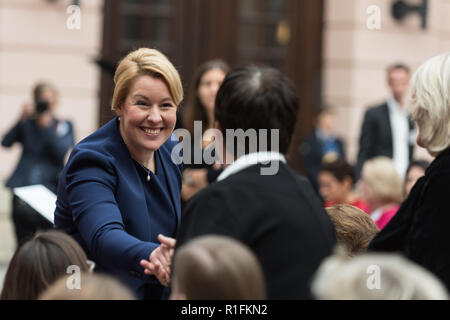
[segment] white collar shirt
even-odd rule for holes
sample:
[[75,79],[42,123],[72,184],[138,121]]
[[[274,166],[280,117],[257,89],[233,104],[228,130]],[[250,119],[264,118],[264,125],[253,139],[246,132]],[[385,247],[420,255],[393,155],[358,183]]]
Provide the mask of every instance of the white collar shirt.
[[395,99],[391,97],[387,101],[389,112],[389,116],[392,134],[393,154],[393,159],[396,168],[401,178],[403,179],[406,173],[407,168],[409,163],[409,137],[410,139],[408,113],[404,105],[401,109]]
[[225,179],[231,175],[235,174],[251,166],[255,165],[259,163],[267,163],[273,161],[278,161],[286,163],[286,159],[281,153],[277,152],[256,152],[242,156],[228,166],[224,170],[217,179],[217,181],[221,181]]

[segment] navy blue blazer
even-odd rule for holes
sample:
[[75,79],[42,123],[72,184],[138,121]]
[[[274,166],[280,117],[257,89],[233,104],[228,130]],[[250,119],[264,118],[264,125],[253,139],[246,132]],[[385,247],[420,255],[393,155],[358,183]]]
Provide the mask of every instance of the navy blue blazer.
[[139,298],[161,299],[163,287],[154,276],[144,275],[144,268],[140,266],[141,259],[148,259],[151,252],[160,245],[156,237],[160,233],[174,238],[180,219],[181,177],[182,167],[171,161],[171,151],[177,143],[169,138],[155,153],[156,173],[151,173],[151,181],[146,181],[147,173],[131,156],[121,136],[118,126],[118,119],[115,118],[76,145],[71,154],[67,164],[61,174],[58,187],[55,215],[55,228],[64,231],[76,239],[85,250],[89,258],[96,262],[98,270],[112,274],[132,289]]
[[7,132],[2,141],[3,147],[10,147],[16,142],[21,143],[23,147],[21,156],[16,168],[6,183],[7,187],[12,188],[37,184],[42,184],[56,193],[56,190],[59,175],[64,165],[64,159],[67,152],[74,143],[73,127],[71,122],[65,121],[61,121],[54,119],[51,125],[46,128],[39,127],[34,119],[27,119],[16,124]]

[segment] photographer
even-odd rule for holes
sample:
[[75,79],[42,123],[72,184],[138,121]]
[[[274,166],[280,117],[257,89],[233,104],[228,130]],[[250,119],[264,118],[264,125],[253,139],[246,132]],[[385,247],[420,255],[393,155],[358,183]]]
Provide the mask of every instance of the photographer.
[[[10,147],[17,142],[23,145],[22,152],[19,163],[11,176],[6,182],[6,186],[12,189],[18,187],[40,184],[44,185],[53,192],[56,192],[57,183],[59,174],[63,167],[65,155],[74,142],[72,122],[57,120],[54,115],[57,99],[57,89],[47,83],[38,83],[33,90],[34,103],[26,103],[23,107],[19,121],[7,132],[2,141],[3,147]],[[39,229],[45,229],[52,228],[51,223],[41,216],[19,198],[13,195],[12,214],[18,246],[29,238]]]

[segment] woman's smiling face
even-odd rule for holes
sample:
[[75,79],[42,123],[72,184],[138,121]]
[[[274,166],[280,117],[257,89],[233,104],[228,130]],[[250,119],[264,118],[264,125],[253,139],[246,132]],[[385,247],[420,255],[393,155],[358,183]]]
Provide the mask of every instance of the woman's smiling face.
[[120,132],[132,156],[136,158],[143,158],[155,151],[169,138],[175,127],[177,107],[173,100],[166,83],[161,79],[147,75],[143,75],[135,79],[123,104],[116,108],[116,112],[120,119]]

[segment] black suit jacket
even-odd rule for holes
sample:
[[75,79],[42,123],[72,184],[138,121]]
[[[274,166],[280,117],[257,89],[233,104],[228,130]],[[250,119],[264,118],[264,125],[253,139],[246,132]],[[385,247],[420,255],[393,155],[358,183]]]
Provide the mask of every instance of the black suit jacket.
[[[357,178],[359,178],[362,167],[365,161],[377,156],[385,156],[391,158],[393,157],[393,145],[392,130],[390,122],[389,110],[387,102],[385,103],[368,109],[364,116],[359,142],[359,151],[357,161],[357,169],[356,167]],[[413,152],[413,148],[414,144],[410,142],[409,145],[409,159],[411,160]],[[410,134],[414,128],[411,118],[409,122]]]
[[183,214],[177,240],[177,248],[194,237],[206,234],[217,234],[229,236],[246,244],[257,256],[264,271],[269,299],[311,299],[310,288],[311,277],[323,259],[331,253],[335,243],[335,235],[332,223],[307,179],[296,175],[281,162],[277,175],[268,176],[260,174],[261,165],[254,165],[211,185],[194,196],[188,204]]

